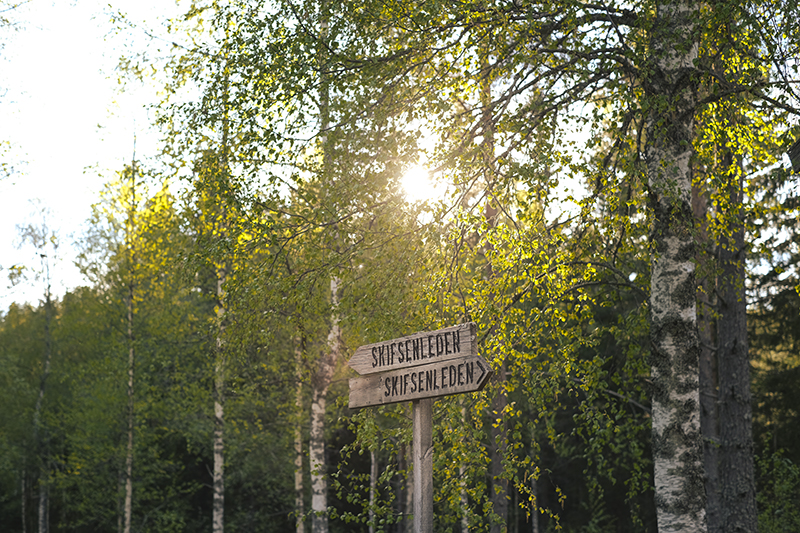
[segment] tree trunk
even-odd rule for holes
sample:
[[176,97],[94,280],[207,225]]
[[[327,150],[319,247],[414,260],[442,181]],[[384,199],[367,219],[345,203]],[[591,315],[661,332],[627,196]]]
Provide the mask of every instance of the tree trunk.
[[330,291],[332,303],[331,325],[325,347],[313,380],[313,387],[311,411],[311,423],[309,445],[312,499],[312,533],[327,533],[328,529],[327,504],[327,465],[324,436],[326,417],[327,394],[339,354],[338,293],[339,287],[339,279],[334,276],[330,283]]
[[309,455],[312,497],[311,505],[312,517],[312,533],[327,533],[328,529],[327,508],[327,463],[325,455],[325,443],[324,439],[327,391],[331,380],[333,367],[330,363],[326,354],[319,363],[319,367],[314,380],[314,386],[312,394],[310,435],[309,442]]
[[651,43],[652,73],[644,82],[651,107],[647,121],[645,154],[653,215],[652,237],[654,248],[652,262],[650,306],[653,392],[652,440],[655,480],[655,500],[659,532],[706,532],[705,500],[698,369],[700,348],[697,323],[693,225],[691,202],[691,167],[695,89],[691,76],[698,49],[694,41],[693,4],[677,2],[658,5]]
[[34,411],[34,439],[35,449],[39,459],[38,500],[38,533],[47,533],[49,529],[47,513],[48,508],[49,480],[49,452],[47,438],[41,420],[41,415],[46,387],[46,383],[49,376],[52,356],[52,341],[51,328],[52,306],[49,267],[46,256],[41,254],[46,283],[45,294],[45,321],[44,330],[45,350],[40,385]]
[[[313,381],[310,436],[309,441],[309,456],[311,480],[311,491],[312,533],[328,533],[327,496],[327,464],[324,439],[326,416],[327,394],[336,364],[339,358],[339,337],[338,294],[340,286],[340,278],[333,273],[330,280],[331,311],[329,332]],[[322,181],[327,186],[327,181],[333,179],[333,156],[328,145],[328,132],[330,121],[330,105],[329,80],[325,70],[327,61],[326,52],[328,36],[328,7],[325,0],[320,0],[320,28],[317,58],[320,71],[319,107],[320,117],[320,138],[322,154]],[[334,224],[331,242],[331,249],[338,250],[338,229]],[[335,202],[329,202],[331,211],[336,214]]]
[[225,379],[224,375],[225,367],[224,347],[225,317],[226,311],[224,285],[227,280],[227,271],[226,267],[219,267],[217,273],[217,328],[214,373],[214,424],[213,447],[213,490],[212,533],[223,533],[224,529],[224,417]]
[[469,518],[468,495],[466,489],[466,483],[465,479],[466,475],[466,466],[462,463],[459,467],[459,472],[462,482],[462,487],[460,491],[461,518],[460,525],[462,533],[469,533]]
[[[507,367],[504,360],[500,368],[493,378],[497,386],[495,395],[492,399],[491,410],[490,477],[490,499],[494,516],[491,521],[490,533],[501,533],[507,530],[508,512],[508,481],[503,476],[504,469],[503,460],[506,450],[507,424],[505,420],[505,409],[508,403],[504,385]],[[495,179],[494,166],[495,149],[491,89],[491,70],[485,50],[481,55],[481,68],[482,76],[480,82],[483,131],[482,154],[486,201],[484,208],[484,213],[487,223],[487,230],[490,234],[497,225],[498,210],[494,203],[494,183]],[[491,285],[493,276],[493,268],[490,255],[494,247],[488,242],[483,250],[486,263],[484,280]]]
[[26,494],[27,490],[26,483],[26,470],[24,462],[23,465],[21,480],[21,517],[22,533],[27,533],[27,517]]
[[133,301],[134,291],[133,284],[131,280],[129,287],[127,316],[128,358],[128,369],[127,392],[128,399],[127,412],[127,432],[125,474],[125,492],[123,508],[123,533],[131,533],[132,511],[132,493],[133,449],[134,415],[134,368],[135,356],[133,326]]
[[128,218],[126,226],[126,239],[128,270],[128,288],[126,301],[127,321],[127,328],[126,337],[128,350],[127,379],[127,417],[125,473],[125,491],[123,507],[123,533],[131,533],[133,488],[132,487],[134,427],[134,415],[135,340],[134,333],[135,263],[134,236],[136,200],[135,192],[136,178],[135,155],[135,140],[134,142],[134,155],[132,159],[130,187],[130,200],[128,208]]
[[304,341],[301,337],[296,350],[296,389],[295,408],[297,417],[294,432],[294,460],[295,470],[294,474],[295,502],[296,524],[295,522],[296,533],[304,533],[305,512],[304,507],[303,464],[303,432],[302,428],[303,412],[302,364],[304,348]]
[[375,533],[375,509],[377,496],[378,462],[377,453],[375,449],[371,449],[370,452],[370,481],[369,504],[369,512],[368,527],[369,533]]
[[399,519],[395,528],[395,533],[405,533],[410,531],[411,527],[409,519],[412,513],[413,497],[413,493],[408,458],[410,454],[409,449],[406,444],[400,443],[398,450],[397,458],[398,464],[398,470],[401,472],[406,472],[406,479],[404,483],[402,478],[398,479],[397,490],[396,508]]
[[698,325],[700,344],[699,375],[701,418],[701,429],[703,437],[703,455],[704,459],[707,525],[709,533],[725,533],[721,529],[721,505],[719,491],[719,434],[717,352],[715,345],[717,341],[716,326],[716,289],[715,285],[716,273],[716,262],[712,260],[707,221],[708,200],[706,191],[695,185],[692,190],[692,205],[695,217],[698,222],[698,238],[701,249],[697,252],[697,261],[703,273],[703,278],[698,287]]
[[723,509],[722,530],[726,533],[749,533],[757,531],[757,522],[751,425],[752,421],[748,343],[746,320],[744,219],[742,171],[729,154],[727,164],[729,178],[726,202],[730,211],[727,215],[731,222],[730,239],[722,237],[718,247],[720,274],[718,285],[720,308],[720,316],[718,324],[719,340],[719,371],[720,463],[721,497]]
[[412,456],[413,452],[413,445],[406,445],[403,449],[405,460],[405,468],[407,473],[405,497],[404,504],[403,527],[402,531],[409,533],[413,533],[413,517],[414,509],[413,504],[415,496],[414,496],[413,473],[413,460]]
[[48,483],[46,477],[46,473],[43,467],[39,482],[38,513],[38,533],[47,533],[49,529],[48,524]]
[[492,401],[491,451],[490,455],[491,499],[493,512],[496,516],[492,521],[489,533],[502,533],[507,530],[508,512],[508,480],[503,477],[504,469],[503,460],[506,450],[507,425],[505,419],[504,412],[507,405],[507,398],[503,386],[506,365],[504,360],[498,373],[498,390]]
[[[213,394],[214,408],[212,527],[212,533],[224,533],[224,423],[226,354],[225,337],[227,314],[227,302],[225,286],[231,268],[228,256],[226,254],[216,266],[216,337],[215,341]],[[224,187],[230,187],[229,157],[228,153],[229,133],[229,75],[227,57],[224,58],[223,67],[222,118],[221,122],[222,132],[220,162],[220,170],[224,175]],[[229,237],[230,228],[228,219],[231,215],[223,200],[216,219],[219,240],[223,241]],[[225,40],[229,39],[227,26]]]
[[538,481],[536,477],[531,477],[531,492],[533,497],[533,501],[531,515],[531,533],[539,533],[539,515],[537,502],[538,488]]
[[123,533],[124,517],[124,493],[126,477],[124,468],[119,469],[117,488],[117,533]]
[[[459,472],[461,484],[460,497],[461,513],[462,513],[460,526],[461,526],[461,533],[469,533],[469,502],[467,490],[466,469],[465,461],[461,461],[459,468]],[[466,427],[467,421],[467,412],[462,399],[461,415],[461,419]]]

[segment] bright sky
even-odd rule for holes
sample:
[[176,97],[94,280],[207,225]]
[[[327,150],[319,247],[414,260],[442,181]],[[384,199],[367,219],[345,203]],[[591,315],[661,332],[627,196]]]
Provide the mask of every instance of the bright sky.
[[[11,16],[20,23],[19,31],[0,30],[0,43],[6,45],[0,51],[0,141],[12,142],[11,151],[0,156],[18,169],[10,178],[0,179],[0,312],[6,310],[12,301],[37,303],[43,296],[43,285],[31,279],[12,288],[8,280],[9,267],[22,264],[37,269],[41,263],[31,246],[17,249],[17,226],[31,221],[36,200],[51,213],[49,225],[57,229],[60,239],[60,262],[51,267],[54,295],[60,297],[67,289],[84,283],[73,262],[76,256],[74,242],[80,239],[86,221],[103,185],[131,159],[135,132],[137,159],[144,159],[157,153],[157,134],[147,129],[153,115],[146,107],[157,100],[155,87],[127,89],[123,94],[117,81],[116,65],[120,56],[147,43],[148,39],[141,30],[132,30],[122,35],[114,32],[110,11],[122,11],[134,24],[143,22],[157,34],[164,34],[159,22],[182,11],[171,0],[110,0],[100,0],[60,1],[30,0]],[[420,167],[411,172],[406,187],[412,200],[441,195],[430,182],[426,170]]]
[[[0,139],[12,143],[12,152],[0,155],[17,168],[17,173],[0,181],[0,310],[6,310],[12,301],[29,301],[35,304],[43,296],[43,286],[31,280],[10,289],[7,270],[16,263],[38,268],[39,263],[31,247],[16,250],[17,225],[29,222],[33,209],[30,200],[38,200],[53,213],[49,224],[57,229],[61,240],[60,261],[52,270],[54,294],[61,296],[67,288],[81,284],[80,275],[73,264],[75,253],[72,243],[78,238],[102,187],[132,156],[134,132],[138,157],[155,154],[156,136],[146,130],[150,118],[146,105],[155,100],[155,91],[143,88],[121,94],[114,69],[124,47],[134,45],[137,38],[145,39],[144,34],[121,36],[111,31],[109,0],[82,0],[78,2],[32,0],[12,16],[22,24],[18,32],[0,29],[0,39],[5,45],[0,52]],[[153,20],[150,26],[176,10],[174,3],[163,0],[111,0],[113,9],[126,12],[131,20]]]

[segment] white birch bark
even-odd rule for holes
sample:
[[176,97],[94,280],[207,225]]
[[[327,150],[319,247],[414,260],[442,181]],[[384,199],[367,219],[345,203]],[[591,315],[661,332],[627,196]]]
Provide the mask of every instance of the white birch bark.
[[[311,492],[312,533],[328,533],[327,496],[327,466],[324,437],[326,417],[327,394],[339,355],[339,336],[338,295],[340,287],[340,278],[333,273],[330,280],[330,294],[331,304],[330,327],[326,344],[321,355],[312,384],[311,422],[309,440],[309,453]],[[325,0],[320,0],[320,27],[318,60],[321,76],[319,93],[320,133],[322,156],[322,181],[332,180],[332,155],[328,146],[328,131],[330,122],[329,81],[325,72],[326,50],[328,35],[328,8]],[[335,251],[338,246],[337,228],[333,228],[332,247]],[[335,202],[330,203],[335,207]]]
[[303,464],[303,433],[302,429],[303,409],[302,366],[303,347],[304,343],[301,338],[296,349],[296,395],[295,399],[296,419],[294,434],[294,468],[295,507],[296,519],[295,528],[297,533],[304,533],[305,510],[304,505]]
[[127,338],[128,354],[127,377],[127,419],[125,473],[125,489],[123,507],[123,533],[131,533],[133,488],[132,481],[133,477],[134,431],[135,420],[134,405],[135,349],[134,326],[135,268],[135,255],[133,241],[133,236],[135,224],[135,211],[136,207],[135,186],[136,173],[135,160],[135,142],[131,171],[130,200],[128,208],[128,218],[126,230],[126,243],[128,258],[128,286],[126,306],[127,316]]
[[698,362],[700,350],[697,323],[693,222],[691,203],[691,166],[695,93],[691,76],[699,49],[694,41],[693,4],[676,1],[657,5],[657,17],[652,36],[653,72],[647,80],[648,95],[653,106],[648,117],[646,157],[651,199],[654,214],[652,236],[654,246],[650,295],[653,396],[652,438],[655,480],[655,499],[659,532],[705,532],[706,525],[700,421]]
[[[224,533],[224,415],[225,393],[225,365],[226,361],[225,342],[227,303],[225,287],[230,269],[230,262],[226,256],[216,268],[216,341],[214,357],[214,380],[213,389],[214,413],[213,459],[212,533]],[[225,183],[229,185],[229,162],[228,158],[229,126],[228,114],[229,82],[226,57],[224,72],[222,96],[223,100],[222,132],[220,166],[219,171],[224,172]],[[230,214],[223,203],[216,220],[220,239],[227,239],[229,230],[228,218]],[[226,29],[226,41],[228,36]]]
[[[38,392],[33,415],[33,443],[35,452],[38,457],[38,493],[37,516],[37,532],[46,533],[49,528],[47,512],[48,508],[49,484],[49,470],[50,466],[48,442],[42,422],[42,413],[47,381],[49,376],[52,356],[52,336],[51,331],[52,311],[51,284],[48,255],[43,252],[51,234],[44,219],[40,229],[32,225],[22,230],[22,239],[30,239],[39,250],[45,284],[45,317],[44,332],[45,350],[43,355],[42,368]],[[25,490],[22,494],[23,520],[23,530],[25,527]],[[23,464],[23,489],[25,481],[25,468]]]
[[[327,510],[327,484],[324,434],[325,426],[326,400],[328,386],[320,384],[314,387],[311,409],[311,423],[309,445],[309,454],[311,487],[312,533],[327,533],[328,529]],[[324,382],[328,373],[327,369],[320,369],[317,378]],[[323,362],[321,366],[329,366]]]
[[309,443],[309,458],[310,466],[312,499],[311,503],[312,519],[312,533],[327,533],[328,529],[327,504],[327,463],[325,453],[325,442],[324,438],[327,398],[327,394],[339,352],[339,323],[337,310],[338,300],[339,278],[334,276],[330,282],[332,305],[331,325],[323,354],[318,363],[318,368],[313,380],[313,387],[311,411],[311,423]]
[[691,203],[691,158],[695,96],[691,74],[699,49],[694,41],[693,4],[677,1],[659,5],[652,37],[653,73],[647,81],[649,94],[653,107],[648,118],[646,157],[652,207],[654,212],[652,236],[654,246],[650,296],[653,394],[652,429],[657,520],[659,532],[705,532],[706,524],[700,421],[698,362],[700,350],[697,323],[693,222]]
[[217,274],[217,328],[214,373],[214,424],[213,447],[213,490],[212,533],[223,533],[224,529],[224,393],[224,337],[225,325],[225,302],[224,285],[228,274],[224,267],[219,267]]
[[48,508],[47,480],[44,476],[44,468],[39,480],[38,516],[38,533],[48,533],[47,507]]
[[538,494],[538,481],[536,477],[532,476],[531,479],[531,491],[533,498],[532,510],[531,515],[531,533],[539,533],[539,516],[537,500]]
[[49,375],[52,353],[52,344],[50,332],[50,309],[52,305],[50,291],[49,272],[47,273],[47,282],[45,308],[45,355],[43,363],[43,370],[34,415],[34,426],[36,438],[36,443],[40,456],[38,502],[38,533],[48,533],[49,525],[47,517],[49,488],[49,453],[42,433],[41,422],[41,414],[47,379]]
[[134,418],[134,372],[135,354],[133,334],[133,285],[131,281],[128,298],[128,332],[127,330],[129,348],[128,359],[128,369],[127,392],[128,396],[127,417],[127,432],[126,451],[125,474],[125,491],[123,507],[123,533],[130,533],[132,520],[132,501],[133,489],[132,484],[133,462]]
[[305,515],[304,517],[303,476],[303,457],[302,432],[300,428],[296,426],[295,430],[294,445],[295,457],[294,461],[295,467],[294,482],[295,480],[295,503],[296,523],[295,525],[296,533],[304,533],[305,530],[304,525]]

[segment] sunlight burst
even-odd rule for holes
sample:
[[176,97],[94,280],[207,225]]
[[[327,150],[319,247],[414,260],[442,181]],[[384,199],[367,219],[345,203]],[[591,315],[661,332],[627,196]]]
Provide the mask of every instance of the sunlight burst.
[[433,180],[428,169],[421,165],[414,165],[407,170],[401,179],[402,186],[406,199],[410,202],[417,202],[434,201],[442,199],[445,195],[447,190],[446,186]]

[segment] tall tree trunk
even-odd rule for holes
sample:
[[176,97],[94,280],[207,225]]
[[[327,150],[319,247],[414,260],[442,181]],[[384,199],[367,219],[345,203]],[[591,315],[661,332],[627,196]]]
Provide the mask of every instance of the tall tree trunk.
[[650,306],[653,392],[652,443],[655,478],[655,499],[659,532],[706,532],[705,500],[698,369],[700,349],[696,309],[695,248],[691,202],[691,161],[693,138],[693,118],[696,98],[692,71],[699,50],[694,40],[694,4],[676,1],[658,5],[651,42],[652,64],[650,77],[644,81],[650,106],[647,124],[645,154],[653,215],[652,240],[655,248],[652,260]]
[[[460,493],[461,518],[460,525],[462,533],[469,533],[469,500],[467,491],[466,468],[465,462],[461,461],[459,468],[459,473],[461,486]],[[461,416],[461,420],[463,424],[467,425],[467,411],[462,399]]]
[[459,465],[459,474],[461,478],[462,486],[460,492],[461,518],[460,525],[462,533],[469,533],[469,506],[468,495],[466,489],[466,483],[465,479],[466,475],[466,467],[463,463]]
[[227,270],[224,266],[218,268],[216,293],[217,299],[217,324],[214,375],[214,424],[213,447],[213,490],[212,533],[223,533],[224,529],[224,430],[225,366],[224,341],[226,308],[224,286],[227,280]]
[[[311,489],[312,533],[328,533],[327,496],[327,464],[324,438],[326,417],[327,395],[339,355],[339,337],[338,295],[340,288],[340,278],[334,272],[330,280],[330,297],[331,305],[330,328],[312,383],[311,422],[309,444],[309,456],[311,479]],[[328,180],[333,181],[333,156],[328,145],[329,140],[328,133],[330,122],[330,107],[329,80],[326,71],[326,55],[329,26],[329,14],[326,0],[320,0],[320,28],[318,54],[317,59],[321,74],[319,94],[320,136],[322,155],[322,178],[323,186],[328,186]],[[331,238],[331,249],[338,250],[338,227],[334,226]],[[335,203],[328,198],[328,207],[335,218],[337,209]]]
[[[212,533],[224,533],[224,497],[225,493],[224,474],[224,424],[226,351],[225,338],[228,305],[225,286],[231,269],[227,254],[216,266],[216,334],[215,344],[213,396],[214,406],[212,526]],[[223,60],[222,117],[221,124],[222,130],[221,151],[218,171],[222,172],[224,188],[230,187],[229,156],[228,152],[229,134],[229,79],[227,52]],[[221,204],[216,219],[218,238],[222,241],[228,238],[230,229],[228,219],[231,215],[225,204],[225,200],[218,197]],[[226,26],[226,43],[228,40],[228,27]],[[227,189],[217,193],[228,194]]]
[[492,509],[497,518],[492,521],[490,533],[501,533],[507,530],[508,512],[508,481],[504,476],[503,458],[506,451],[507,425],[504,412],[507,405],[507,398],[503,384],[506,367],[504,360],[498,373],[499,377],[497,378],[498,390],[492,400],[491,452],[490,457],[491,495]]
[[21,480],[21,517],[22,533],[27,533],[27,511],[26,500],[27,502],[26,494],[27,490],[26,483],[26,476],[27,478],[25,462],[23,464]]
[[117,500],[116,504],[117,510],[117,533],[123,533],[124,517],[124,493],[126,476],[124,468],[121,468],[118,475],[117,492]]
[[[490,498],[494,515],[489,533],[501,533],[507,530],[508,512],[508,480],[503,477],[504,470],[503,461],[506,450],[507,423],[505,419],[505,411],[508,401],[504,385],[507,367],[504,359],[500,368],[493,378],[497,388],[491,406],[490,483]],[[480,91],[483,129],[482,158],[486,199],[484,209],[484,213],[487,223],[487,232],[491,235],[492,231],[497,225],[498,210],[495,204],[494,191],[495,180],[494,163],[495,154],[494,129],[491,89],[491,69],[486,51],[481,53],[481,70]],[[492,284],[493,268],[490,255],[493,250],[491,243],[487,242],[484,251],[486,263],[484,280]]]
[[131,533],[133,486],[132,488],[134,428],[134,369],[135,357],[133,323],[133,300],[134,292],[132,281],[129,286],[127,318],[128,364],[127,395],[128,399],[127,412],[127,432],[125,474],[125,492],[123,508],[123,533]]
[[699,370],[701,431],[703,436],[703,450],[705,477],[707,526],[709,533],[724,533],[721,529],[721,505],[719,491],[719,435],[717,353],[715,346],[717,341],[716,326],[716,262],[711,255],[711,243],[709,242],[707,216],[708,212],[708,192],[699,186],[694,186],[692,190],[692,205],[695,218],[698,222],[698,239],[700,247],[697,254],[697,261],[703,273],[703,278],[698,287],[698,325],[700,344]]
[[718,328],[720,447],[720,465],[721,497],[723,509],[722,530],[726,533],[748,533],[757,531],[757,516],[754,477],[749,357],[746,318],[746,300],[744,287],[745,265],[743,182],[741,168],[728,151],[726,165],[728,180],[724,203],[728,206],[727,218],[731,221],[730,238],[722,237],[718,247],[720,274],[718,285],[720,312]]
[[369,504],[369,514],[368,527],[369,533],[375,533],[375,509],[377,497],[378,464],[377,451],[374,449],[370,449],[370,481]]
[[311,476],[312,503],[312,533],[327,533],[328,529],[327,502],[327,465],[324,436],[326,417],[327,395],[339,353],[339,328],[337,307],[338,301],[339,279],[334,276],[330,282],[330,291],[332,303],[331,324],[326,344],[323,349],[313,381],[313,386],[311,412],[311,423],[309,443],[309,456]]
[[126,335],[128,351],[127,380],[127,433],[125,471],[125,491],[123,509],[123,533],[131,533],[133,488],[132,483],[134,443],[134,404],[135,350],[134,325],[135,267],[135,256],[133,239],[135,224],[135,211],[136,207],[135,186],[136,175],[135,158],[135,140],[134,142],[134,155],[131,168],[130,196],[126,234],[128,281],[126,304],[127,317],[127,330]]
[[46,279],[45,300],[45,323],[44,330],[45,349],[42,372],[37,399],[34,410],[34,436],[35,446],[39,456],[38,503],[37,509],[38,513],[38,533],[47,533],[49,529],[47,513],[48,508],[49,482],[49,447],[41,419],[47,380],[49,376],[52,356],[51,313],[52,306],[49,267],[46,256],[42,255]]
[[413,532],[413,520],[414,508],[413,504],[415,497],[414,492],[412,464],[413,466],[413,445],[405,445],[403,449],[405,464],[405,469],[407,473],[404,507],[404,518],[402,531],[409,533]]
[[45,533],[49,530],[48,525],[48,481],[43,467],[39,482],[38,513],[38,529],[39,533]]
[[325,455],[325,442],[324,437],[327,393],[332,374],[333,367],[328,360],[328,356],[323,356],[314,380],[311,409],[311,422],[309,444],[309,455],[312,498],[311,504],[312,516],[312,533],[327,533],[328,529],[327,508],[327,463]]
[[406,472],[405,484],[403,479],[398,479],[396,504],[397,516],[400,518],[396,525],[395,530],[396,533],[405,533],[410,531],[411,523],[409,519],[412,513],[413,497],[412,491],[413,487],[410,474],[408,458],[410,454],[409,449],[406,444],[401,443],[398,448],[397,457],[399,472]]
[[295,355],[296,373],[296,388],[295,405],[296,419],[294,431],[294,467],[295,508],[296,518],[295,525],[296,533],[304,533],[305,512],[304,505],[303,460],[303,432],[302,423],[304,411],[303,404],[302,370],[304,347],[305,343],[302,335],[298,342]]
[[531,491],[533,498],[533,502],[531,514],[531,533],[539,533],[539,515],[537,502],[538,492],[538,481],[536,477],[531,477]]

